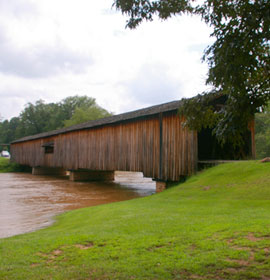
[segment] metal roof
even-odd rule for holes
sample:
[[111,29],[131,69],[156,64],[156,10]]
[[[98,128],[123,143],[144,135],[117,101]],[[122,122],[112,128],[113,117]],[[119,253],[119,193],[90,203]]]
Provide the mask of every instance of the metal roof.
[[12,142],[12,143],[16,143],[43,138],[49,137],[70,132],[80,130],[88,129],[105,125],[107,125],[138,118],[146,116],[154,115],[159,113],[171,111],[176,110],[180,107],[182,102],[181,100],[176,100],[178,101],[174,101],[162,104],[149,107],[142,109],[129,112],[100,119],[95,120],[75,125],[65,128],[55,130],[34,135],[21,138]]

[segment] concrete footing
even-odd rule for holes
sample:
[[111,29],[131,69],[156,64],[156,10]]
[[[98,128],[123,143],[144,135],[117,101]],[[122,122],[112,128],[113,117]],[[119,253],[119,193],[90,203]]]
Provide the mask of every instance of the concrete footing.
[[156,181],[156,193],[158,193],[164,191],[167,187],[167,182],[161,181]]
[[41,167],[32,167],[32,174],[35,175],[54,175],[65,176],[66,174],[66,170],[62,168],[57,168]]
[[71,181],[113,181],[114,179],[114,171],[97,171],[79,170],[75,170],[70,171],[70,177],[69,177]]

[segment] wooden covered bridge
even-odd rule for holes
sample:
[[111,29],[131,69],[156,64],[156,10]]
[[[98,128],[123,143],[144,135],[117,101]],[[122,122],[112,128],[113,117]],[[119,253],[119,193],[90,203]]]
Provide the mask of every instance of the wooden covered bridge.
[[[177,113],[182,101],[174,101],[168,103],[105,118],[49,132],[27,137],[14,141],[11,145],[11,155],[12,161],[32,167],[32,173],[37,175],[60,174],[70,170],[70,180],[113,180],[115,170],[143,172],[144,176],[153,178],[157,183],[157,191],[164,189],[167,182],[178,181],[184,176],[193,174],[197,171],[198,160],[215,159],[228,159],[228,146],[224,153],[224,147],[219,147],[216,140],[212,136],[210,131],[205,130],[199,133],[182,126],[182,121]],[[246,157],[254,157],[254,129],[251,129],[247,142]]]

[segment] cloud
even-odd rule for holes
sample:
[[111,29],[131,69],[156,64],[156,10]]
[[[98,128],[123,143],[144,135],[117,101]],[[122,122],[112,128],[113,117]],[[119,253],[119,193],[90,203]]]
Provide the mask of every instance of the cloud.
[[52,76],[58,73],[69,72],[76,74],[84,72],[88,66],[93,64],[94,60],[90,55],[75,52],[60,44],[55,46],[34,46],[26,48],[15,47],[2,30],[2,33],[0,30],[0,72],[5,74],[18,76],[26,78],[42,78]]
[[35,103],[38,99],[47,100],[49,96],[45,91],[39,88],[32,86],[23,80],[18,78],[9,78],[13,80],[13,86],[6,82],[4,76],[0,75],[0,79],[4,81],[4,83],[0,85],[0,116],[5,119],[9,119],[13,117],[18,116],[28,102]]
[[21,112],[22,111],[24,107],[25,101],[23,98],[17,97],[6,97],[3,102],[1,99],[0,110],[0,117],[2,117],[4,119],[9,119],[15,116],[14,112],[17,112],[16,116],[19,116],[19,112]]
[[23,0],[1,0],[0,3],[0,8],[2,16],[4,13],[5,15],[10,17],[11,15],[16,17],[19,18],[25,18],[31,16],[35,16],[33,15],[37,14],[37,9],[35,5],[31,1]]
[[209,44],[209,29],[202,24],[199,18],[176,17],[164,22],[157,20],[143,24],[135,30],[124,29],[126,18],[114,9],[110,10],[112,2],[105,0],[96,1],[82,0],[75,1],[57,0],[0,0],[0,114],[6,118],[18,115],[26,103],[30,102],[34,103],[41,98],[48,102],[58,102],[65,97],[80,94],[95,97],[98,103],[105,108],[116,113],[124,112],[194,95],[203,90],[207,65],[202,65],[200,61],[203,49]]
[[160,63],[156,63],[152,64],[146,64],[142,66],[139,70],[138,74],[131,81],[126,84],[127,90],[130,96],[136,99],[138,103],[147,104],[160,103],[167,102],[171,100],[180,99],[181,97],[181,86],[178,81],[172,78],[169,74],[169,70],[168,66]]

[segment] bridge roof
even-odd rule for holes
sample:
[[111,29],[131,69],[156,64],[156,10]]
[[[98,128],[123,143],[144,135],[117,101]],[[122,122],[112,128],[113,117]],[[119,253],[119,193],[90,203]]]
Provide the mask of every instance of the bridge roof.
[[117,123],[142,117],[158,114],[163,112],[167,112],[176,110],[180,107],[182,102],[181,100],[176,100],[178,101],[174,101],[137,110],[104,118],[86,122],[68,127],[38,134],[21,138],[12,142],[12,143],[16,143],[28,141],[43,138],[49,137],[70,132],[74,131],[87,129],[96,127],[106,125]]

